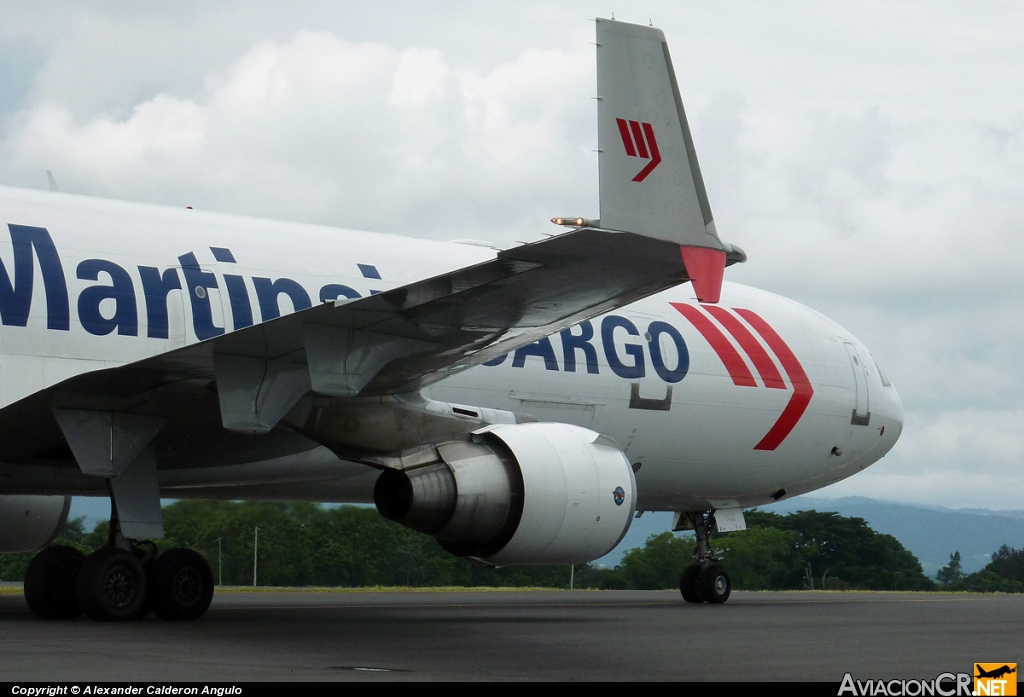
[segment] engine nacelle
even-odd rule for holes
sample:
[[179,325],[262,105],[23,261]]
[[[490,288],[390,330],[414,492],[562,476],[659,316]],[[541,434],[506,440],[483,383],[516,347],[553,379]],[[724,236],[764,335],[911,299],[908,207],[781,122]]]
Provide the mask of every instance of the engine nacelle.
[[469,556],[495,564],[582,564],[601,557],[617,545],[628,529],[635,513],[636,487],[631,465],[614,441],[588,429],[558,423],[529,423],[490,426],[474,433],[473,441],[437,444],[438,459],[427,464],[402,470],[384,470],[375,486],[375,502],[382,515],[421,532],[435,536],[445,549],[459,556]]
[[0,495],[0,552],[6,553],[31,551],[41,548],[52,540],[62,529],[67,519],[71,503],[71,496],[23,495]]

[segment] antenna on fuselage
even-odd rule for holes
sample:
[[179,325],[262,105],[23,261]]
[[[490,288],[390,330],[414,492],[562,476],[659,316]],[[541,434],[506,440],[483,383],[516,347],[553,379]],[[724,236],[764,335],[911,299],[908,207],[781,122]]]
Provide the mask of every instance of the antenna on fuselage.
[[60,191],[54,176],[50,170],[46,170],[47,177],[50,191],[53,192],[59,193]]

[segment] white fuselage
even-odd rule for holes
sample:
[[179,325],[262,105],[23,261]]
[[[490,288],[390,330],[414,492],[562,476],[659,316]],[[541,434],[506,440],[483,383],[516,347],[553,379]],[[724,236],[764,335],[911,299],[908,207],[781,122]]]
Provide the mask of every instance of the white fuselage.
[[[864,346],[840,326],[798,303],[749,287],[726,283],[717,308],[699,306],[688,283],[561,332],[497,361],[462,372],[427,389],[433,399],[527,413],[541,420],[583,425],[616,439],[634,466],[639,492],[638,509],[690,510],[759,504],[819,488],[859,471],[882,457],[898,439],[904,419],[900,400]],[[491,248],[21,190],[0,188],[0,212],[8,229],[0,232],[0,402],[4,407],[83,372],[127,364],[340,296],[361,297],[493,258]],[[193,467],[159,472],[165,496],[368,501],[376,471],[339,461],[324,448],[311,446],[295,454],[229,465],[195,462]],[[4,462],[4,491],[58,493],[53,486],[18,483],[20,469]],[[105,493],[100,483],[66,493]]]

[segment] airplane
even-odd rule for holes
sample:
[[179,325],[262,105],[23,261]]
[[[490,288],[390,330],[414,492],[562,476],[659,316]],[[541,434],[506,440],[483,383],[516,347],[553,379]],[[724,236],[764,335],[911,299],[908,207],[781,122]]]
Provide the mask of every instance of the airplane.
[[[621,541],[634,517],[646,511],[675,511],[673,530],[695,530],[694,562],[681,571],[680,590],[685,602],[723,604],[733,585],[711,535],[745,528],[742,510],[825,487],[878,461],[894,446],[903,427],[901,398],[864,344],[826,316],[772,293],[724,281],[725,267],[746,261],[746,253],[717,234],[664,34],[659,29],[598,18],[596,22],[600,218],[554,218],[557,234],[507,250],[472,241],[446,242],[0,187],[0,210],[9,233],[0,245],[0,551],[42,550],[30,561],[25,580],[25,599],[38,617],[123,621],[153,613],[166,620],[194,620],[207,612],[214,590],[211,567],[198,552],[175,547],[158,555],[152,541],[163,537],[161,497],[373,503],[384,517],[433,537],[450,553],[488,565],[585,563],[605,555]],[[71,496],[109,496],[111,503],[110,540],[88,557],[67,546],[46,546],[66,522]]]

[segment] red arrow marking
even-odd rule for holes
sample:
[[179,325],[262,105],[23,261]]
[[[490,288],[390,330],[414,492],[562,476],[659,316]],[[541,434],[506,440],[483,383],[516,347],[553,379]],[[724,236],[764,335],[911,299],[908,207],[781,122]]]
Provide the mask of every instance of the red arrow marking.
[[632,133],[633,139],[636,144],[639,157],[646,159],[650,157],[644,139],[644,135],[641,129],[641,124],[636,121],[629,121],[629,125]]
[[[647,140],[647,145],[650,149],[652,159],[633,179],[634,182],[641,182],[661,163],[662,159],[655,137],[652,125],[648,123],[643,123],[643,130]],[[642,140],[638,139],[638,145]],[[640,153],[646,157],[646,153]],[[637,122],[630,122],[634,124]]]
[[786,389],[786,385],[775,364],[762,346],[744,325],[735,317],[722,307],[713,305],[702,306],[708,312],[720,322],[738,342],[743,349],[752,360],[766,387],[777,389]]
[[662,161],[652,125],[648,123],[616,118],[616,122],[627,156],[651,160],[632,180],[636,182],[642,182]]
[[637,155],[627,123],[624,119],[617,118],[616,121],[627,155],[631,157],[636,157]]
[[798,359],[780,335],[757,314],[750,310],[734,308],[735,312],[748,322],[761,336],[779,359],[794,387],[794,391],[787,405],[774,425],[756,446],[754,450],[775,450],[792,431],[806,410],[814,393],[810,381]]
[[685,316],[704,337],[722,361],[735,385],[742,386],[757,387],[757,383],[742,358],[725,336],[698,308],[682,303],[669,303],[678,311]]

